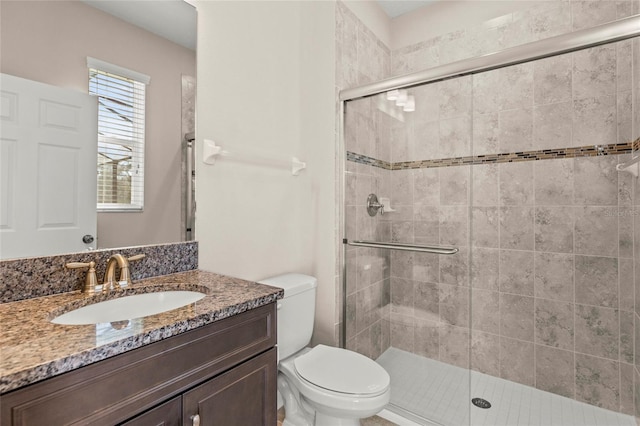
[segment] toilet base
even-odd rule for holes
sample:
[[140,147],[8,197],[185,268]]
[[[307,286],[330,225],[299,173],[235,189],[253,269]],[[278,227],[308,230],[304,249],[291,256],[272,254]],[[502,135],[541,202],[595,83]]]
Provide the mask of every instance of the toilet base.
[[285,409],[285,418],[283,422],[283,426],[360,426],[360,419],[356,418],[342,418],[334,417],[313,409],[305,399],[291,384],[285,375],[279,371],[277,380],[278,386],[278,390],[282,397]]
[[317,400],[311,400],[301,393],[294,383],[301,384],[295,376],[291,362],[286,360],[278,366],[278,390],[284,403],[285,415],[283,426],[360,426],[360,419],[372,416],[382,410],[389,401],[389,391],[376,397],[374,403],[369,406],[362,406],[362,400],[353,400],[350,406],[326,405]]
[[[390,390],[388,386],[384,392],[364,397],[334,392],[314,385],[306,381],[298,375],[294,364],[298,357],[303,356],[313,349],[306,348],[278,363],[278,389],[284,402],[286,426],[360,426],[360,418],[366,418],[376,414],[386,406],[390,399]],[[366,362],[374,362],[367,359]]]
[[313,416],[304,407],[300,398],[299,392],[294,388],[291,385],[284,374],[280,372],[278,372],[277,382],[278,392],[283,401],[285,410],[285,418],[282,426],[313,426]]
[[360,426],[360,419],[352,419],[338,418],[327,415],[316,411],[315,422],[315,426]]

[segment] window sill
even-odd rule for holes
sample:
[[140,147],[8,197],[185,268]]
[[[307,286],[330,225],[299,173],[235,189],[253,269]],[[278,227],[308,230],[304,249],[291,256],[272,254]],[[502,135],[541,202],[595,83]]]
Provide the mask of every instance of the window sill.
[[97,205],[97,213],[140,213],[144,211],[143,206],[119,205],[108,206],[104,205]]

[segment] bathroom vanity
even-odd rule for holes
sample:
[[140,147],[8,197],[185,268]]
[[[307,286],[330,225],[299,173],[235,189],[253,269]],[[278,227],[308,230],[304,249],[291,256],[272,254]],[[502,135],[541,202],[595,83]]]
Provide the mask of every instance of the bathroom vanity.
[[191,271],[141,281],[128,291],[137,292],[157,291],[168,288],[197,289],[208,293],[204,299],[186,307],[120,324],[65,326],[50,323],[51,316],[64,307],[86,304],[87,296],[77,293],[60,295],[0,304],[0,320],[3,324],[0,346],[2,353],[0,359],[0,421],[3,425],[72,424],[111,425],[119,424],[134,425],[164,424],[168,425],[231,424],[276,425],[276,300],[282,297],[282,291],[276,288],[200,271]]

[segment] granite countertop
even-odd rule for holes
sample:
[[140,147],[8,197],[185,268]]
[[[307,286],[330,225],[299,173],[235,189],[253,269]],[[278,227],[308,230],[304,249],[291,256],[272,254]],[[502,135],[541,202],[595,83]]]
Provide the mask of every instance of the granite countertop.
[[[0,323],[2,327],[0,334],[0,394],[128,351],[273,302],[283,296],[283,290],[278,288],[198,270],[149,278],[135,282],[131,287],[106,294],[88,295],[78,292],[66,293],[0,304]],[[192,304],[166,312],[142,318],[133,319],[123,328],[117,324],[115,329],[110,323],[87,325],[57,325],[50,322],[53,317],[67,311],[89,304],[126,295],[164,290],[193,290],[205,293],[206,297]]]

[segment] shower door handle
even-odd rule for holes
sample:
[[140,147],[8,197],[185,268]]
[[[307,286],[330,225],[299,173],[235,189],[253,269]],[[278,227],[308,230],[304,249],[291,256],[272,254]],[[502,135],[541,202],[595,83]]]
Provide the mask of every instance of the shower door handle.
[[446,255],[452,255],[458,253],[459,249],[455,247],[441,246],[426,246],[410,244],[383,242],[361,241],[360,240],[350,241],[347,238],[343,239],[343,243],[351,246],[377,248],[397,250],[419,252]]

